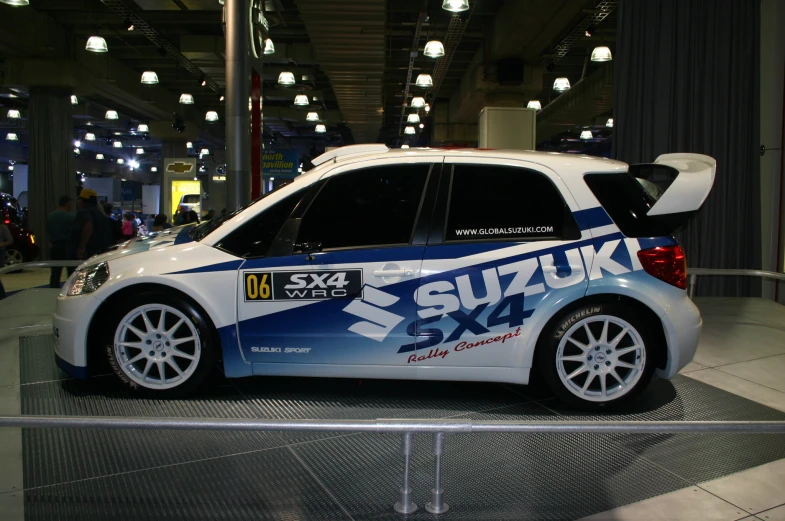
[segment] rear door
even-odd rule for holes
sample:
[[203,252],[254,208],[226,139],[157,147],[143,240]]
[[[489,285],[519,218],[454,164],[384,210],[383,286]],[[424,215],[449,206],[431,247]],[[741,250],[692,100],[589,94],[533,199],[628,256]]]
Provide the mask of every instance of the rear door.
[[423,369],[421,373],[425,378],[428,367],[451,366],[472,367],[478,371],[455,372],[462,379],[482,379],[481,367],[528,367],[531,362],[531,349],[550,309],[564,299],[574,299],[584,295],[589,282],[579,248],[582,235],[573,216],[578,207],[561,179],[550,170],[532,164],[488,159],[484,165],[456,159],[447,161],[444,167],[446,183],[442,183],[423,265],[417,299],[417,341],[415,347],[406,352],[407,357]]

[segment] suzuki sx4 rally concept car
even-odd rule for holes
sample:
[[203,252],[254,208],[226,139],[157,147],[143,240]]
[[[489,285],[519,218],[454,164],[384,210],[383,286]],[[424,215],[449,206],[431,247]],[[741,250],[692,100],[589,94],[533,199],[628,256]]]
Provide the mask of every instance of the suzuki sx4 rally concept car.
[[194,391],[219,361],[227,377],[267,375],[508,382],[525,385],[536,370],[562,400],[590,407],[623,401],[639,393],[655,374],[671,378],[694,357],[702,324],[699,311],[687,296],[686,255],[672,235],[702,204],[711,190],[716,168],[713,158],[695,154],[664,154],[652,164],[630,166],[622,162],[568,154],[510,151],[417,149],[389,150],[384,145],[356,145],[327,152],[313,161],[316,168],[235,213],[162,234],[87,260],[69,279],[58,298],[53,322],[58,365],[69,375],[82,378],[109,365],[127,387],[149,396],[177,396]]

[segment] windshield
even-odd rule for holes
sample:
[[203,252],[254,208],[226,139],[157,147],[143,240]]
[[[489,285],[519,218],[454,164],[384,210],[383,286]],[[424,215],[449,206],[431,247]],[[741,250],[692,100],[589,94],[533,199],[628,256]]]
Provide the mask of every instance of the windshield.
[[282,188],[290,185],[286,184],[280,186],[274,190],[263,195],[252,201],[247,205],[242,207],[235,211],[224,215],[213,217],[215,218],[206,221],[189,231],[189,236],[196,241],[200,241],[218,228],[224,223],[241,212]]
[[191,204],[199,203],[200,201],[200,196],[196,194],[192,194],[188,195],[184,195],[183,198],[182,202],[184,203]]

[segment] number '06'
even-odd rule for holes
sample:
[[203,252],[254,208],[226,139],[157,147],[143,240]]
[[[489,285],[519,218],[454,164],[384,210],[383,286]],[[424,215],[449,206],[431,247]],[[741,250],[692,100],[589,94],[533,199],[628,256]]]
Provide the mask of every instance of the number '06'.
[[255,300],[259,299],[264,300],[271,298],[271,287],[269,283],[270,274],[266,273],[259,274],[246,274],[246,296],[248,300]]

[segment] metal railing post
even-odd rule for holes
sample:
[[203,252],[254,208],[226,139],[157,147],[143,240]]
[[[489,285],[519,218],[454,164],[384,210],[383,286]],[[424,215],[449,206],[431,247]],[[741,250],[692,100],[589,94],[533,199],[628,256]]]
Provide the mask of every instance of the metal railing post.
[[414,432],[404,432],[402,438],[402,450],[404,457],[403,482],[400,490],[399,501],[395,503],[393,507],[396,512],[403,514],[409,514],[415,512],[418,508],[411,498],[411,490],[409,486],[409,481],[410,459],[412,452]]
[[694,297],[695,290],[697,283],[697,274],[693,273],[690,273],[689,278],[689,289],[688,294],[691,299]]
[[432,500],[426,504],[424,508],[431,514],[439,514],[447,512],[449,508],[448,504],[443,501],[441,485],[441,458],[443,454],[445,433],[439,432],[434,434],[435,478],[435,486],[432,490]]

